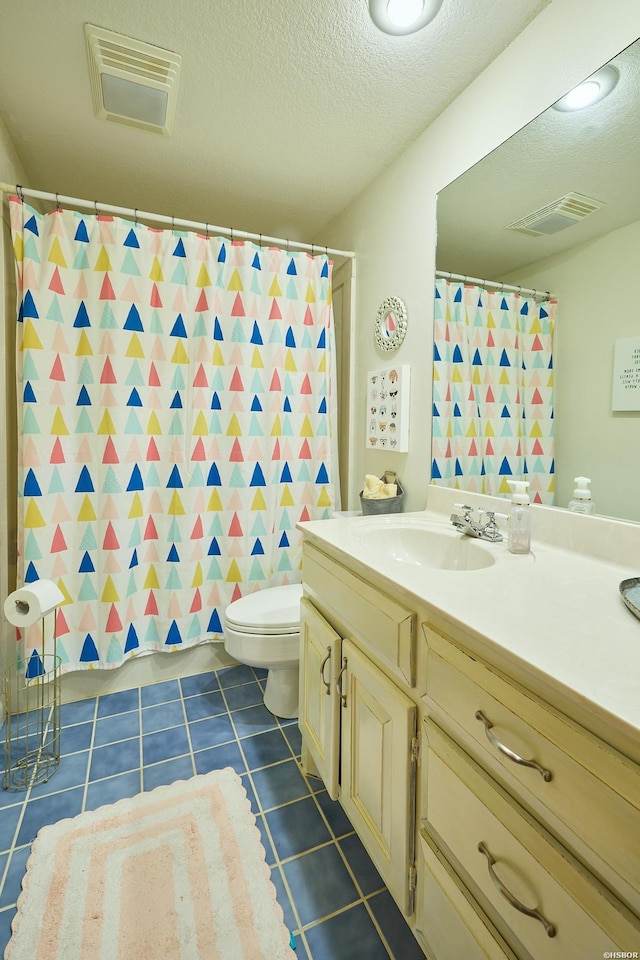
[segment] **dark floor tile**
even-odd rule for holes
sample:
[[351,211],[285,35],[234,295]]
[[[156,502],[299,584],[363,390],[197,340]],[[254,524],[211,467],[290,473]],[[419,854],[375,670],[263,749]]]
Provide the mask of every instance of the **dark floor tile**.
[[[0,851],[9,850],[13,843],[16,831],[23,807],[23,802],[9,807],[3,808],[0,818]],[[24,792],[20,792],[19,796],[24,800]],[[8,795],[15,796],[19,795],[12,792]]]
[[292,754],[288,743],[278,728],[270,731],[242,739],[242,749],[246,758],[248,769],[253,770],[287,759],[291,759]]
[[26,846],[15,849],[10,860],[6,878],[0,894],[0,908],[4,908],[16,903],[21,890],[21,887],[25,872],[27,861],[31,851],[31,845]]
[[282,869],[290,889],[294,892],[297,911],[303,927],[343,908],[359,899],[357,891],[335,845],[330,845],[303,855],[282,865]]
[[278,724],[276,719],[267,709],[263,704],[235,711],[232,715],[233,721],[235,725],[238,737],[241,738],[254,735],[268,730],[277,728]]
[[87,772],[89,760],[89,750],[62,757],[58,768],[47,781],[34,785],[31,789],[29,803],[33,799],[50,793],[85,784],[87,777]]
[[[305,935],[314,960],[389,960],[388,953],[363,903],[357,905],[305,931]],[[407,960],[401,953],[397,960]]]
[[190,752],[190,745],[185,724],[161,731],[147,734],[142,738],[143,762],[144,766],[154,763],[174,758]]
[[10,939],[11,935],[11,924],[16,912],[15,907],[10,908],[0,912],[0,954],[4,957],[4,950]]
[[243,664],[239,664],[227,668],[223,668],[217,671],[217,677],[221,688],[225,689],[229,687],[244,683],[252,682],[256,679],[254,674],[252,668]]
[[76,816],[82,809],[84,787],[78,787],[32,800],[27,804],[21,826],[18,833],[17,846],[32,843],[41,827],[55,823],[60,820]]
[[256,792],[263,810],[265,811],[308,795],[309,791],[295,760],[288,761],[256,771],[251,774]]
[[395,958],[403,960],[424,960],[424,953],[412,933],[400,911],[387,889],[368,900],[368,904]]
[[62,704],[60,710],[60,721],[63,726],[89,721],[93,721],[95,714],[96,702],[96,698],[92,698],[87,700],[83,700]]
[[133,797],[141,791],[141,777],[138,769],[89,784],[85,804],[85,810],[92,810],[101,806],[114,803],[121,799]]
[[142,730],[143,734],[165,729],[183,724],[185,720],[185,715],[181,699],[144,707],[141,712],[142,722]]
[[284,922],[288,929],[293,932],[297,931],[297,923],[289,896],[286,890],[285,884],[279,867],[275,866],[271,868],[271,880],[276,890],[277,900],[283,911]]
[[140,739],[136,738],[96,748],[91,751],[89,779],[91,781],[102,779],[121,773],[139,768],[140,764]]
[[189,734],[191,738],[192,750],[197,751],[231,741],[235,741],[235,733],[229,717],[226,715],[222,715],[189,723]]
[[99,718],[139,709],[139,688],[135,688],[127,690],[116,692],[98,697],[97,718]]
[[224,689],[224,693],[228,708],[231,711],[263,703],[264,691],[256,681]]
[[181,691],[178,679],[159,682],[147,685],[140,689],[141,703],[142,707],[158,704],[180,699]]
[[94,747],[103,746],[107,744],[138,737],[140,733],[140,712],[136,710],[99,719],[95,723]]
[[353,832],[353,827],[339,802],[331,800],[324,789],[320,792],[315,794],[316,799],[319,804],[333,834],[337,838]]
[[176,781],[191,779],[194,774],[193,763],[190,756],[184,756],[175,759],[144,767],[143,774],[144,790],[149,791],[159,786],[170,784]]
[[270,867],[274,865],[277,859],[271,839],[269,835],[264,817],[260,814],[254,814],[256,825],[260,833],[261,842],[264,852],[266,862]]
[[61,731],[60,742],[60,750],[62,755],[79,752],[80,751],[87,750],[91,747],[94,728],[94,722],[83,722],[71,726],[63,727]]
[[340,846],[359,887],[365,897],[384,888],[385,884],[368,854],[357,834],[353,833],[351,835],[343,838],[338,842]]
[[333,840],[313,799],[309,797],[273,810],[265,815],[278,857],[282,860],[298,855]]
[[301,755],[302,741],[302,737],[297,724],[288,724],[283,726],[283,733],[291,747],[294,756],[298,757]]
[[200,695],[219,690],[219,683],[215,672],[204,673],[182,678],[179,681],[182,692],[184,697],[188,697]]
[[231,767],[240,775],[246,773],[246,766],[240,749],[236,740],[200,751],[194,753],[197,774],[204,774],[216,769],[222,769],[226,767]]
[[184,702],[185,712],[189,722],[203,719],[227,713],[227,708],[222,695],[219,690],[185,698]]

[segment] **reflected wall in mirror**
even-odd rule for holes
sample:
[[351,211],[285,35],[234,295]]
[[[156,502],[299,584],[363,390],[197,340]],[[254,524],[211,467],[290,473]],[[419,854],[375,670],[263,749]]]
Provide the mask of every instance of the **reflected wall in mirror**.
[[[621,77],[609,97],[589,108],[568,113],[550,108],[442,191],[438,197],[436,270],[550,292],[558,299],[554,342],[556,506],[566,507],[572,496],[575,476],[590,476],[596,514],[640,521],[640,412],[612,412],[613,360],[616,340],[640,336],[640,298],[635,280],[640,268],[640,189],[637,182],[640,159],[640,40],[612,60]],[[582,202],[566,201],[560,211],[563,229],[546,233],[561,224],[554,216],[513,230],[507,226],[551,206],[572,193],[592,201],[593,212],[585,213]]]

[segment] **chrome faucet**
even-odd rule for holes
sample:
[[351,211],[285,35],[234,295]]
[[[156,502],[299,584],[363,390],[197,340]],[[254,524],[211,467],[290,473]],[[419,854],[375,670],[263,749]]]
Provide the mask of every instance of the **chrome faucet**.
[[[507,520],[506,514],[497,514],[493,511],[485,511],[480,507],[478,511],[480,521],[476,522],[472,519],[472,507],[462,504],[454,503],[454,508],[462,510],[462,515],[453,513],[450,518],[453,525],[462,533],[468,536],[493,542],[501,542],[503,538],[496,521],[496,516]],[[483,524],[482,519],[485,515],[487,519]]]

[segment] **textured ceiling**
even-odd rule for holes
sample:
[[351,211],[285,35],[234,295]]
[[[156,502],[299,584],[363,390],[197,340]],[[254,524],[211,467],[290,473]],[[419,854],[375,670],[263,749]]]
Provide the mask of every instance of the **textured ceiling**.
[[[436,19],[419,34],[401,39],[381,34],[369,20],[366,0],[54,0],[15,0],[4,5],[0,41],[0,112],[29,178],[24,186],[292,239],[318,238],[323,226],[348,205],[528,24],[551,0],[445,0]],[[175,126],[172,139],[93,117],[83,30],[86,22],[174,51],[183,56]]]
[[[638,186],[638,166],[640,155],[640,40],[611,61],[620,73],[619,83],[609,97],[590,108],[570,114],[549,109],[445,189],[438,198],[438,232],[437,269],[491,280],[640,220],[640,190]],[[533,237],[503,229],[508,224],[551,203],[572,191],[602,202],[606,205],[578,223],[550,237]]]

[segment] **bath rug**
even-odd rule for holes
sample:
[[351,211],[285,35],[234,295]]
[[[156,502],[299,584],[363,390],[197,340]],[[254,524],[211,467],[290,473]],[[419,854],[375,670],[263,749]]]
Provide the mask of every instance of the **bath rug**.
[[281,908],[277,902],[258,828],[245,791],[237,774],[229,768],[158,788],[41,828],[33,844],[4,960],[294,960]]

